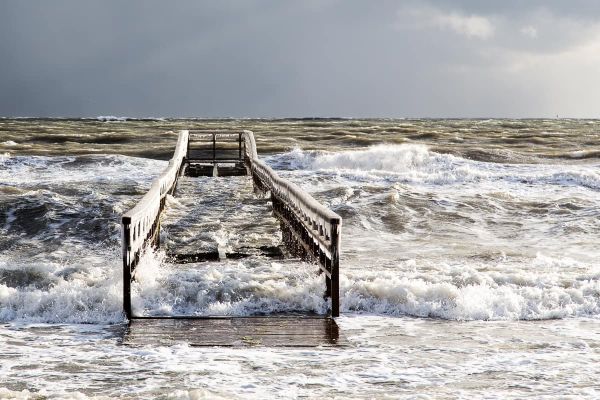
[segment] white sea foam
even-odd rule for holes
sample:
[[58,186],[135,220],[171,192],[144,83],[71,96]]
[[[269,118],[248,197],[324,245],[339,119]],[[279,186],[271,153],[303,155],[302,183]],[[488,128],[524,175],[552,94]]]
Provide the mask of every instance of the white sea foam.
[[136,314],[187,315],[248,315],[292,311],[324,313],[327,309],[323,298],[323,277],[316,274],[316,266],[292,261],[281,262],[257,261],[224,262],[207,264],[169,265],[161,254],[147,252],[144,257],[136,274],[136,281],[133,287],[134,293],[133,307]]
[[440,163],[448,165],[456,158],[448,155],[443,156],[429,151],[425,145],[377,145],[364,150],[358,150],[327,154],[318,155],[311,164],[311,167],[317,169],[343,169],[371,171],[404,172],[408,170],[425,168]]
[[128,118],[127,117],[107,116],[99,116],[95,118],[97,119],[97,120],[105,122],[123,122],[128,120]]
[[[135,200],[135,191],[146,187],[164,162],[119,156],[56,157],[19,156],[0,161],[0,180],[6,189],[0,193],[5,212],[0,228],[4,246],[10,247],[0,258],[0,321],[74,322],[99,323],[123,321],[121,288],[120,241],[119,215]],[[112,196],[111,191],[130,192],[128,196]]]
[[5,146],[14,146],[18,145],[17,143],[11,140],[7,141],[0,143]]
[[[586,319],[537,322],[461,322],[365,315],[346,315],[336,320],[351,345],[337,349],[319,348],[298,349],[257,347],[253,348],[193,347],[185,345],[132,347],[120,345],[105,331],[80,325],[47,326],[39,325],[1,329],[4,353],[20,357],[5,357],[0,368],[3,378],[0,396],[27,399],[43,398],[57,399],[116,398],[125,395],[138,398],[208,399],[231,398],[241,399],[341,397],[350,398],[387,398],[418,398],[426,390],[428,398],[483,397],[492,399],[523,398],[533,395],[544,398],[596,398],[598,393],[595,383],[599,369],[596,352],[599,321]],[[516,378],[520,384],[505,388],[506,382]]]
[[[397,273],[391,272],[367,276],[363,274],[345,273],[342,280],[343,304],[344,310],[348,312],[356,311],[399,316],[403,315],[440,318],[452,320],[530,320],[588,316],[597,316],[600,312],[598,275],[587,278],[583,277],[559,279],[558,275],[550,278],[533,274],[521,273],[511,274],[499,273],[489,274],[476,272],[466,278],[468,283],[453,281],[450,276],[431,281],[431,277],[399,277]],[[561,285],[572,285],[566,288]]]
[[134,181],[144,183],[148,182],[165,166],[167,162],[119,155],[101,155],[99,156],[90,156],[76,157],[72,156],[58,157],[32,156],[17,156],[0,158],[0,182],[17,186],[47,183],[51,184],[84,183],[98,183],[112,181],[124,180],[129,182]]
[[[597,254],[588,234],[598,230],[597,192],[600,187],[599,164],[513,164],[487,163],[434,152],[421,145],[379,145],[360,150],[350,150],[332,153],[297,149],[271,158],[270,162],[286,176],[334,207],[342,205],[341,211],[352,210],[345,221],[344,251],[350,256],[345,261],[341,284],[345,311],[464,320],[527,320],[600,315]],[[499,261],[493,259],[476,262],[461,255],[461,249],[468,249],[470,257],[478,245],[483,253],[511,252]],[[416,254],[419,259],[393,263],[402,254]],[[535,248],[547,251],[548,255],[535,254]],[[389,231],[385,224],[392,223],[394,231]]]
[[293,169],[297,168],[319,170],[348,170],[385,173],[403,173],[413,170],[435,170],[461,163],[466,160],[450,155],[444,155],[429,151],[425,145],[403,144],[401,145],[378,145],[359,150],[349,150],[337,152],[311,151],[304,151],[297,148],[289,152],[273,157],[276,164],[287,164]]
[[[417,266],[414,272],[398,273],[405,268],[399,264],[397,271],[392,270],[367,273],[356,269],[343,271],[341,275],[342,311],[346,313],[358,312],[384,315],[430,317],[454,320],[530,320],[600,315],[600,271],[570,275],[566,273],[543,274],[505,271],[479,272],[472,268],[441,268],[428,274],[419,271],[429,269]],[[325,312],[327,306],[322,297],[324,288],[323,277],[316,274],[316,266],[299,263],[268,263],[259,266],[237,262],[172,267],[155,257],[146,256],[137,270],[133,302],[135,315],[250,315],[278,312]],[[32,322],[117,322],[122,320],[120,265],[115,262],[108,271],[104,266],[104,261],[87,258],[85,266],[52,264],[32,266],[11,265],[11,270],[19,270],[30,284],[14,288],[0,283],[0,321],[21,320]],[[0,268],[6,270],[5,263]]]
[[[357,267],[346,268],[341,274],[342,311],[349,313],[356,312],[400,316],[432,317],[453,320],[531,320],[600,315],[600,270],[591,266],[579,265],[581,272],[574,274],[565,269],[566,265],[573,266],[573,260],[558,260],[540,256],[532,260],[494,265],[419,265],[412,259],[392,269],[378,271]],[[148,253],[143,259],[137,272],[134,288],[134,313],[141,315],[248,315],[277,312],[326,312],[327,305],[323,300],[323,277],[316,274],[316,266],[294,262],[265,262],[261,265],[254,262],[225,262],[207,265],[170,266],[160,254]],[[524,262],[536,267],[535,272],[519,265]]]
[[120,289],[121,289],[119,267],[113,263],[111,268],[107,268],[106,258],[93,258],[88,256],[81,259],[80,264],[76,263],[63,264],[51,262],[28,263],[9,260],[0,260],[0,268],[4,282],[0,284],[0,321],[54,322],[85,323],[118,322],[123,319]]
[[284,154],[271,157],[270,162],[277,168],[301,169],[311,171],[321,171],[339,174],[350,179],[362,180],[366,178],[370,180],[393,179],[405,183],[447,185],[484,182],[499,182],[570,186],[580,186],[594,190],[600,190],[600,164],[575,165],[553,164],[503,164],[469,160],[449,154],[442,154],[431,151],[425,145],[402,144],[400,145],[378,145],[359,150],[350,150],[337,152],[307,151],[296,149]]

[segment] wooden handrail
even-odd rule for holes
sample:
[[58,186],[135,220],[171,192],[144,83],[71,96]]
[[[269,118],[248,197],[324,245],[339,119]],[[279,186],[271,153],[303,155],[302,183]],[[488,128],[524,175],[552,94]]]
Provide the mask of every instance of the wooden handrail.
[[339,316],[339,261],[342,219],[339,215],[327,208],[295,184],[281,177],[263,161],[259,159],[253,132],[245,130],[243,131],[245,147],[245,160],[255,180],[264,188],[270,191],[275,211],[281,219],[287,220],[289,229],[296,242],[301,242],[305,250],[303,254],[316,260],[327,277],[327,293],[332,299],[331,312],[334,317]]
[[178,139],[173,156],[165,169],[153,182],[149,190],[136,205],[122,216],[122,237],[124,308],[126,316],[130,319],[132,315],[131,308],[131,281],[134,276],[135,269],[142,251],[150,243],[157,243],[160,221],[160,215],[164,207],[166,195],[174,190],[181,169],[187,153],[189,134],[187,130],[179,131]]

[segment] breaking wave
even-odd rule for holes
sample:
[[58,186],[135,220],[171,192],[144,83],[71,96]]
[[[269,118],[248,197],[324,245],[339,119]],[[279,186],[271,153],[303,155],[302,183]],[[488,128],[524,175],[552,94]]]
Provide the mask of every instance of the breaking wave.
[[518,183],[569,186],[580,186],[600,191],[600,164],[573,165],[557,164],[504,164],[470,160],[450,154],[443,154],[432,151],[425,145],[408,144],[394,145],[374,145],[365,149],[334,152],[293,150],[284,154],[273,156],[269,160],[276,168],[287,170],[301,169],[307,171],[317,171],[340,174],[350,177],[381,179],[392,179],[407,183],[419,183],[440,185],[486,181],[500,181]]
[[29,262],[6,259],[0,260],[0,320],[5,321],[45,322],[58,323],[114,323],[123,321],[121,294],[121,278],[120,265],[113,261],[119,254],[111,251],[110,255],[84,255],[76,262],[70,254],[62,253],[63,261],[51,262],[44,260]]
[[0,320],[9,321],[88,323],[117,322],[122,321],[120,246],[120,216],[149,185],[154,173],[165,162],[122,156],[97,156],[61,157],[23,156],[8,157],[0,160]]
[[[573,275],[563,272],[543,273],[544,266],[562,264],[565,269],[573,265],[560,260],[539,257],[521,266],[521,270],[505,271],[480,271],[470,266],[461,266],[424,273],[408,272],[403,276],[396,271],[367,275],[349,272],[344,278],[342,284],[344,295],[344,309],[348,312],[362,312],[401,316],[429,317],[453,320],[533,320],[600,315],[600,271],[590,266],[586,272]],[[407,262],[414,271],[414,261]],[[536,272],[530,271],[527,267],[534,268]]]
[[[408,274],[404,277],[396,271],[376,274],[365,274],[355,270],[341,273],[342,312],[438,318],[453,320],[534,320],[584,316],[595,317],[600,315],[600,271],[569,278],[559,275],[547,276],[521,272],[511,273],[482,273],[469,268],[463,268],[442,276]],[[290,263],[266,263],[259,267],[241,262],[197,266],[193,268],[172,268],[162,263],[146,259],[140,266],[134,288],[133,306],[136,315],[227,315],[242,316],[289,312],[326,313],[327,305],[323,298],[323,277],[316,274],[316,266],[299,263],[290,268]],[[0,266],[0,321],[19,320],[30,322],[113,323],[123,321],[121,297],[121,265],[117,262],[107,263],[107,258],[86,257],[85,265],[53,262],[8,265],[4,260]],[[111,258],[116,259],[118,254],[115,250]]]
[[[123,321],[119,217],[143,192],[164,162],[123,156],[94,155],[59,157],[12,156],[0,159],[0,320],[9,321],[110,323]],[[515,256],[505,264],[474,264],[466,258],[455,262],[433,259],[403,261],[381,268],[364,259],[342,259],[341,290],[343,312],[442,318],[454,320],[499,320],[541,319],[600,315],[600,272],[597,265],[567,259]],[[316,274],[316,267],[294,260],[272,261],[258,259],[230,262],[173,266],[163,256],[150,253],[140,266],[134,289],[134,306],[136,313],[156,314],[249,315],[285,312],[324,313],[328,307],[323,299],[324,278]],[[494,186],[500,181],[517,188],[538,185],[536,196],[544,196],[549,185],[568,186],[588,195],[588,202],[598,201],[596,192],[600,187],[600,177],[591,165],[518,165],[485,163],[434,152],[424,146],[406,145],[382,145],[365,149],[332,153],[296,150],[269,158],[270,163],[280,169],[302,168],[299,172],[283,171],[299,181],[324,173],[344,192],[364,183],[364,176],[393,185],[398,181],[438,185],[459,182],[475,182],[471,189],[480,191],[482,181]],[[370,203],[377,195],[364,192],[365,199],[346,198],[358,218],[367,221],[373,210]],[[346,234],[363,235],[358,228],[349,223],[344,226]],[[573,208],[570,218],[579,218],[588,209]],[[377,243],[377,235],[373,234],[368,243]],[[378,251],[374,247],[369,258],[376,258]]]
[[124,122],[128,120],[128,118],[127,117],[107,116],[99,116],[95,118],[99,121],[106,122]]
[[[430,265],[419,268],[414,260],[406,261],[392,270],[375,272],[370,268],[351,268],[341,273],[342,311],[386,315],[437,318],[452,320],[536,320],[583,316],[592,317],[600,315],[600,270],[591,267],[585,272],[573,275],[560,271],[569,267],[588,268],[570,259],[558,260],[539,255],[534,259],[521,262],[520,269],[503,266],[492,266],[495,270],[481,271],[472,266],[459,266],[434,268]],[[261,265],[243,262],[200,265],[184,268],[166,265],[161,255],[147,254],[135,285],[134,309],[137,315],[253,315],[289,312],[326,313],[327,305],[323,298],[324,278],[318,275],[314,265],[295,262],[265,262]],[[527,272],[528,266],[537,272]]]

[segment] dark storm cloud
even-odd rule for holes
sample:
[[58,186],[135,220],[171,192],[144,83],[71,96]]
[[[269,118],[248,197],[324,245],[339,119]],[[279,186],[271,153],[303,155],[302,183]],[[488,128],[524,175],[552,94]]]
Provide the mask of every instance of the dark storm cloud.
[[[600,6],[596,1],[505,1],[501,2],[459,1],[215,1],[128,1],[9,1],[0,2],[0,115],[63,116],[129,115],[134,116],[496,116],[552,115],[556,109],[583,115],[592,111],[589,103],[598,100],[586,89],[597,81],[585,83],[581,75],[588,72],[575,66],[578,57],[588,57],[589,72],[598,66],[592,50],[574,50],[596,39]],[[565,84],[552,86],[557,74],[573,80],[571,87]],[[535,71],[547,61],[554,66],[540,74]]]

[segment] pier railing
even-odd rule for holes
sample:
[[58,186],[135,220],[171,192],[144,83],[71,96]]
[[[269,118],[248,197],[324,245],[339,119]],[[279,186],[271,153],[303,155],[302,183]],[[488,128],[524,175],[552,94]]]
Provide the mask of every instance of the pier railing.
[[122,216],[122,236],[123,276],[123,305],[126,316],[130,319],[132,315],[131,304],[131,282],[134,278],[135,270],[142,252],[148,245],[157,245],[159,240],[160,222],[160,215],[164,207],[166,195],[173,192],[186,156],[189,137],[189,131],[180,131],[174,154],[165,170],[154,180],[149,190],[136,205]]
[[212,132],[192,131],[188,147],[188,161],[191,163],[233,163],[243,161],[243,148],[244,142],[243,138],[244,132],[233,133],[227,132]]
[[191,132],[189,142],[187,154],[187,165],[186,174],[193,177],[200,176],[224,176],[247,175],[248,171],[244,166],[244,148],[245,144],[243,132],[230,133],[232,132],[196,131]]
[[261,189],[270,191],[274,212],[281,222],[284,241],[292,245],[291,250],[304,258],[311,259],[318,263],[326,278],[326,296],[331,298],[331,314],[335,317],[339,316],[339,261],[342,218],[338,215],[317,201],[309,194],[293,183],[281,177],[270,167],[258,157],[253,132],[244,130],[245,154],[245,163],[250,170],[255,183]]

